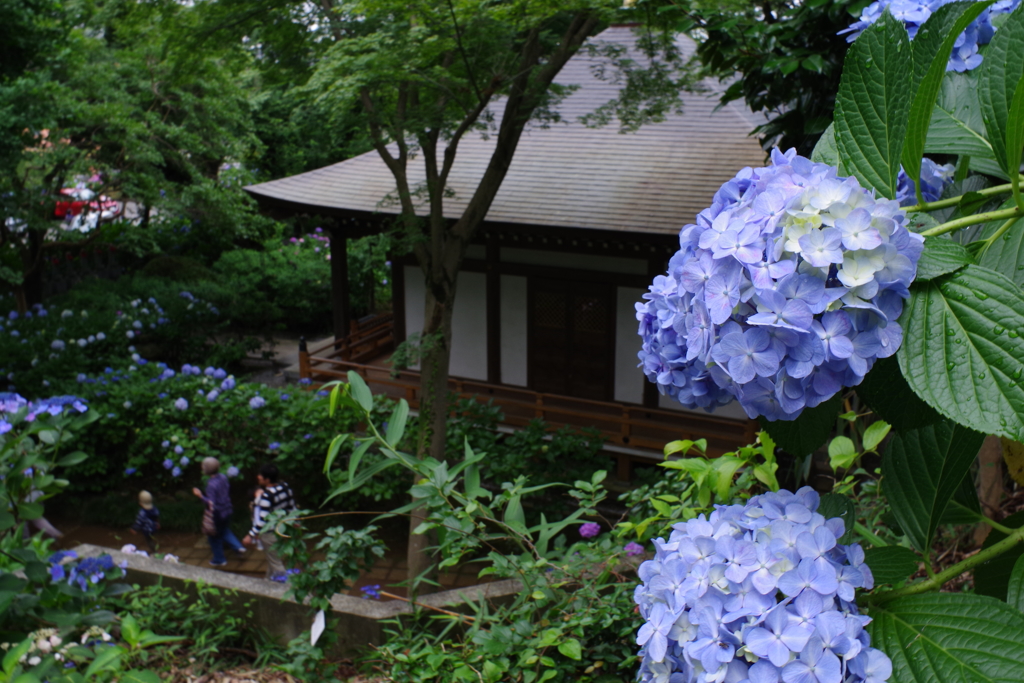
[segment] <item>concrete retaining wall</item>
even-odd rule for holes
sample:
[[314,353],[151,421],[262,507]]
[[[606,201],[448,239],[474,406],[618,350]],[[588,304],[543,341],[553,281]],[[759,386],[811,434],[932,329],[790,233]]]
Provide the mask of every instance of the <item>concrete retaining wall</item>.
[[[286,586],[281,583],[184,564],[173,564],[108,548],[85,544],[74,548],[80,557],[108,554],[118,563],[127,562],[127,582],[144,586],[159,584],[186,593],[195,594],[194,582],[201,582],[214,587],[236,592],[229,599],[233,608],[240,616],[245,614],[244,604],[249,602],[255,624],[284,645],[311,627],[312,619],[311,608],[284,597]],[[383,640],[382,620],[413,613],[413,608],[408,603],[396,600],[378,601],[337,594],[332,599],[333,614],[339,619],[337,629],[339,640],[334,655],[352,655],[369,645],[379,645]],[[483,598],[492,603],[504,603],[521,590],[521,584],[513,579],[430,594],[419,598],[421,604],[461,612],[470,612],[469,602],[479,603]]]

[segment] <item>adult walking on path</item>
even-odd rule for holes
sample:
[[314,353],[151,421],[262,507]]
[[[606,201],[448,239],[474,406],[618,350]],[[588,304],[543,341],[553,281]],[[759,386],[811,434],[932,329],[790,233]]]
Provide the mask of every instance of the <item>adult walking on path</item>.
[[262,466],[257,477],[258,484],[263,491],[255,511],[252,528],[242,541],[247,546],[252,545],[257,538],[261,541],[268,563],[266,578],[271,579],[286,575],[286,569],[275,548],[276,534],[274,528],[268,528],[266,524],[267,517],[271,512],[296,510],[296,506],[291,488],[286,482],[281,481],[278,467],[270,462]]
[[225,566],[227,562],[224,551],[224,544],[239,553],[244,553],[245,549],[231,530],[229,523],[233,510],[230,498],[230,484],[227,476],[219,472],[220,464],[216,458],[208,457],[203,459],[201,467],[203,474],[209,477],[205,494],[198,488],[194,488],[193,493],[207,505],[212,506],[215,529],[215,535],[208,535],[209,543],[214,555],[209,565],[216,567]]

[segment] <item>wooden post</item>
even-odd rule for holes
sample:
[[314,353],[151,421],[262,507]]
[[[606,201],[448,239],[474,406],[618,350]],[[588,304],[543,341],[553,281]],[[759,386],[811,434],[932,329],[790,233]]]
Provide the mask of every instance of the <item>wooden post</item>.
[[619,453],[615,455],[617,460],[616,471],[616,476],[619,481],[629,483],[631,479],[631,456],[625,453]]
[[631,431],[631,414],[629,406],[623,405],[622,410],[621,441],[624,445],[628,445],[630,441]]
[[501,306],[500,281],[499,246],[496,235],[492,232],[487,236],[486,259],[486,337],[487,359],[487,381],[491,384],[501,384],[501,360],[500,339],[501,335],[500,312]]
[[301,336],[299,343],[299,373],[301,378],[311,379],[311,372],[307,342],[304,336]]
[[349,335],[350,321],[350,312],[347,258],[347,239],[340,227],[332,227],[331,250],[332,304],[333,314],[333,330],[336,341]]

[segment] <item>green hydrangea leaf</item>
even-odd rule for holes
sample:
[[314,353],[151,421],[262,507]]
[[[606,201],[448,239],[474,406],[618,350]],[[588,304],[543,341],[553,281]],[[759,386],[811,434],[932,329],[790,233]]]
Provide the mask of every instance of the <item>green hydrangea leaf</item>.
[[1013,566],[1008,585],[1007,591],[1006,602],[1013,607],[1024,614],[1024,556],[1018,558]]
[[902,164],[908,176],[915,180],[919,178],[926,140],[933,111],[954,43],[966,27],[986,8],[991,4],[991,0],[987,2],[954,2],[938,8],[919,29],[912,43],[913,61],[913,100],[910,108],[906,138],[902,154]]
[[914,393],[903,376],[896,357],[878,359],[857,389],[857,394],[875,413],[899,431],[915,429],[940,421],[943,417]]
[[835,493],[827,493],[821,497],[818,512],[827,519],[838,518],[842,519],[845,525],[845,534],[837,540],[842,544],[849,544],[852,540],[853,525],[856,520],[856,510],[853,501],[846,496]]
[[982,116],[989,140],[992,146],[995,158],[1002,170],[1011,178],[1018,178],[1022,149],[1024,145],[1024,8],[1019,7],[1008,16],[995,34],[985,53],[985,58],[979,70],[978,82]]
[[971,156],[971,168],[976,168],[977,161],[995,159],[992,147],[986,136],[977,89],[977,77],[973,72],[947,74],[942,82],[937,103],[933,110],[924,149],[925,153],[957,154]]
[[824,163],[838,168],[840,164],[839,152],[836,141],[835,127],[835,123],[830,123],[816,144],[810,157],[812,161],[819,163]]
[[914,392],[937,411],[958,423],[987,434],[995,434],[1020,441],[1024,440],[1024,344],[1020,322],[1024,317],[1024,298],[1020,288],[1003,275],[982,266],[968,265],[959,271],[928,282],[914,284],[900,321],[904,329],[904,341],[897,355],[903,376]]
[[920,559],[912,550],[901,546],[886,546],[866,549],[865,552],[865,561],[873,575],[875,586],[888,585],[897,585],[905,581],[918,570]]
[[885,652],[892,659],[893,673],[889,680],[895,683],[1008,683],[1019,681],[1024,670],[1024,641],[1019,637],[1024,628],[1024,615],[1000,601],[985,596],[948,593],[931,593],[901,598],[867,611],[873,620],[867,627],[873,646]]
[[911,100],[912,61],[910,44],[904,25],[886,10],[880,19],[862,33],[847,51],[841,83],[836,102],[835,128],[843,175],[854,175],[865,187],[874,188],[879,195],[892,199],[896,196],[896,186]]
[[794,456],[801,457],[814,451],[826,442],[834,427],[841,405],[841,397],[837,394],[827,401],[811,409],[805,409],[797,419],[791,421],[779,420],[772,422],[759,417],[761,428],[765,430],[780,448]]
[[985,436],[947,420],[930,426],[893,435],[882,460],[882,471],[886,497],[902,529],[916,549],[923,552],[930,548],[935,531],[942,520],[948,505],[967,474],[981,446]]
[[[1001,238],[997,239],[979,258],[979,265],[992,269],[1006,276],[1019,286],[1024,287],[1024,218],[1016,221]],[[996,221],[986,224],[979,235],[982,239],[992,235],[1003,225],[1004,221]]]
[[925,237],[925,247],[918,265],[915,281],[927,281],[958,270],[964,266],[973,263],[970,253],[964,246],[946,237]]

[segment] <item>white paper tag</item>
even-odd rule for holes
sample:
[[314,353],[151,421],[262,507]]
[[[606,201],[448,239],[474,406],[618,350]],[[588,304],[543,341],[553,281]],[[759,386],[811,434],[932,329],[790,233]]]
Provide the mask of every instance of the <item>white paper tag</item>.
[[324,631],[325,629],[325,614],[323,610],[319,610],[315,617],[311,629],[311,646],[315,646],[318,640]]

